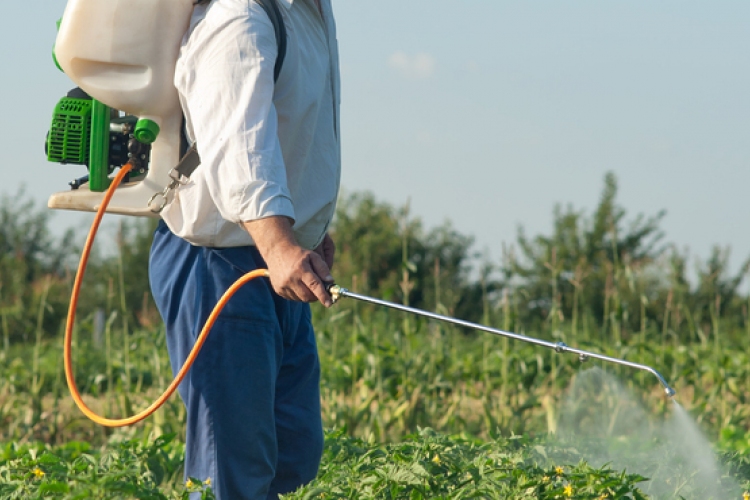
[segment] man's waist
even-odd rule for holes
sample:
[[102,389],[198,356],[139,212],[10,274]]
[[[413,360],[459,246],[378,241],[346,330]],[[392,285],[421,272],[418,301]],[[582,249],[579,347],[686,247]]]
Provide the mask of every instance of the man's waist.
[[[216,207],[204,208],[199,214],[189,209],[191,205],[178,197],[162,212],[162,218],[173,233],[196,246],[229,248],[227,247],[255,246],[251,236],[240,224],[223,219]],[[331,222],[335,208],[335,201],[328,204],[312,215],[307,217],[301,212],[302,219],[295,222],[293,230],[298,243],[305,248],[313,249],[321,242]]]

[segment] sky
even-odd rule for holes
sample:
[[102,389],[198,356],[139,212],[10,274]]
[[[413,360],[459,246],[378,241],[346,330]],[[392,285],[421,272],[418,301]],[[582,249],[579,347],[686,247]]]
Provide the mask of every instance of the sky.
[[[343,183],[344,192],[371,191],[379,201],[410,208],[428,229],[449,221],[458,232],[475,237],[475,249],[499,261],[503,244],[514,243],[519,225],[530,235],[549,234],[556,203],[592,214],[600,197],[606,172],[613,171],[619,182],[618,199],[631,218],[667,211],[661,225],[667,241],[689,251],[694,259],[705,259],[714,246],[731,247],[733,267],[750,256],[748,193],[750,182],[750,2],[740,0],[516,1],[492,0],[382,0],[375,2],[334,0],[342,67],[343,95],[342,111]],[[22,188],[43,207],[50,193],[67,189],[67,182],[83,174],[80,166],[46,163],[42,147],[54,105],[73,85],[51,62],[51,48],[56,34],[55,23],[64,10],[65,0],[28,0],[6,4],[0,47],[4,116],[0,123],[0,147],[5,165],[1,194],[12,195]],[[55,227],[84,226],[90,218],[62,211],[53,217]]]

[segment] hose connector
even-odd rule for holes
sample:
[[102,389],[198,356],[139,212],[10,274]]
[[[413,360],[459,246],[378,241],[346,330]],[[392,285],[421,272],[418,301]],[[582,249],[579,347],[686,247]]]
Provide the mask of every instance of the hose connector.
[[326,291],[331,295],[332,301],[334,304],[348,291],[340,286],[333,283],[331,283],[326,285]]

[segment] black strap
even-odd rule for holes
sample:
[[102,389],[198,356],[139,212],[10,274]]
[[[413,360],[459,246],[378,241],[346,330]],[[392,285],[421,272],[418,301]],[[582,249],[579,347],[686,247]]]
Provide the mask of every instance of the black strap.
[[[274,28],[277,45],[277,56],[274,69],[274,82],[277,82],[282,68],[286,53],[287,39],[286,28],[276,0],[255,0],[264,10],[267,14]],[[198,153],[196,143],[194,143],[188,148],[188,142],[185,131],[185,119],[183,116],[183,123],[181,129],[181,133],[180,148],[181,158],[174,170],[176,171],[178,179],[183,178],[188,178],[201,163],[200,157]],[[197,0],[194,5],[207,4],[212,0]]]
[[274,82],[278,80],[282,68],[286,53],[287,38],[286,29],[283,19],[276,0],[256,0],[266,12],[274,28],[277,45],[277,56],[274,69]]

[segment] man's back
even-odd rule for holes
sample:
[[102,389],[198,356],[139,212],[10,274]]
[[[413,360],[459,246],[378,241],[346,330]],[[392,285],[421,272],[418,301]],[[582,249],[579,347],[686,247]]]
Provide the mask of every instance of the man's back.
[[180,188],[176,199],[161,215],[176,234],[196,244],[210,246],[239,246],[253,243],[248,234],[236,224],[268,214],[287,216],[295,221],[295,235],[302,247],[313,248],[319,244],[333,215],[340,174],[339,116],[340,86],[335,25],[328,1],[323,3],[320,12],[313,0],[279,1],[287,35],[286,55],[278,81],[274,84],[272,70],[278,49],[273,26],[260,4],[240,0],[213,0],[209,5],[196,7],[177,65],[175,80],[185,112],[189,139],[198,141],[202,164],[187,185]]

